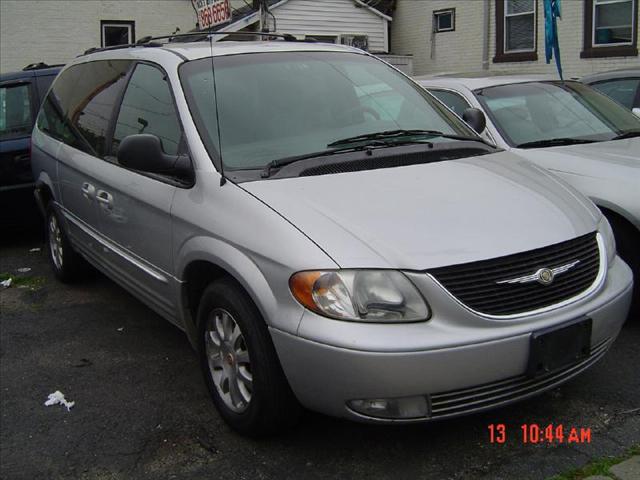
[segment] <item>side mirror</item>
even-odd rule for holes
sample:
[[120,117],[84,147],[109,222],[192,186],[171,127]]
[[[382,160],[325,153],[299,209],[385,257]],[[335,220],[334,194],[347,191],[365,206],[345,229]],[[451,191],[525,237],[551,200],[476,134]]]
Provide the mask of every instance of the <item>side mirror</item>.
[[638,117],[640,117],[640,107],[635,107],[633,108],[632,109],[632,113],[636,115]]
[[468,124],[472,127],[474,131],[480,134],[483,132],[486,126],[486,119],[484,113],[480,110],[476,108],[468,108],[463,112],[462,119]]
[[120,143],[117,154],[118,163],[123,166],[132,169],[150,173],[170,175],[190,180],[192,176],[191,164],[189,158],[184,155],[177,156],[165,154],[162,149],[161,141],[156,135],[148,134],[135,134],[125,137]]

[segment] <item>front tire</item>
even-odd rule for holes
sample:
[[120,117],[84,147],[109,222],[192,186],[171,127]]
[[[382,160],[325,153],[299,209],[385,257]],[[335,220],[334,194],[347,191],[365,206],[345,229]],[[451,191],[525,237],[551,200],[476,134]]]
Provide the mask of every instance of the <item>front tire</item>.
[[640,233],[632,225],[616,216],[611,214],[606,216],[611,225],[616,243],[618,255],[624,260],[633,271],[634,279],[634,284],[632,298],[632,303],[630,311],[631,315],[637,317],[640,315]]
[[56,277],[64,283],[71,283],[76,281],[83,277],[86,269],[84,260],[73,248],[65,232],[59,215],[52,204],[49,204],[46,211],[46,240],[48,256],[51,266]]
[[214,282],[207,287],[202,295],[197,313],[199,342],[198,347],[201,366],[211,397],[222,417],[235,431],[250,436],[262,436],[276,433],[289,427],[297,421],[301,409],[290,388],[281,367],[267,327],[261,315],[249,297],[240,286],[230,279],[221,279]]

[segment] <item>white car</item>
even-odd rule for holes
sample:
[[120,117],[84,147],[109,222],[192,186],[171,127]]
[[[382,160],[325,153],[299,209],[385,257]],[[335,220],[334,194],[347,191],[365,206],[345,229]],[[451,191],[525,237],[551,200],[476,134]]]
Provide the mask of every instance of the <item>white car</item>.
[[[554,173],[590,198],[605,214],[614,228],[619,253],[631,265],[637,279],[640,271],[640,119],[608,97],[579,82],[554,80],[551,76],[534,75],[526,76],[454,76],[416,77],[419,83],[457,114],[474,126],[484,138],[507,150],[517,154]],[[474,114],[469,108],[481,110],[486,116],[486,127]],[[639,282],[636,282],[635,298],[640,297]]]

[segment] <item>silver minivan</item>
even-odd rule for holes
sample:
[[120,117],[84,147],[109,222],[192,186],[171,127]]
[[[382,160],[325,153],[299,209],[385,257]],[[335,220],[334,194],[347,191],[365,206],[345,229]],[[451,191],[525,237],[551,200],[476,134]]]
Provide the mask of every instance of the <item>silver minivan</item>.
[[453,417],[514,402],[559,385],[596,363],[612,345],[628,313],[632,284],[631,270],[617,257],[610,225],[590,201],[544,170],[484,142],[454,114],[406,76],[371,55],[349,47],[297,42],[288,37],[274,42],[151,42],[94,52],[78,57],[60,73],[40,112],[31,143],[38,201],[46,215],[48,247],[54,272],[63,281],[78,280],[86,260],[186,332],[197,351],[210,394],[222,417],[236,430],[251,435],[269,434],[296,421],[302,406],[331,415],[372,423],[417,422]]

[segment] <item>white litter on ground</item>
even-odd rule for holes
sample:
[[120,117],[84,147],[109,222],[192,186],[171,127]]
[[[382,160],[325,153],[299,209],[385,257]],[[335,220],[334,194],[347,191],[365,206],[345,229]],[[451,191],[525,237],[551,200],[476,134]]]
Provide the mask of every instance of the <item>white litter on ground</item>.
[[44,402],[44,406],[50,406],[60,404],[66,407],[68,411],[75,405],[75,401],[70,402],[66,400],[64,395],[61,391],[56,391],[48,395],[48,400]]
[[17,268],[17,272],[22,273],[26,273],[32,270],[30,269],[32,268],[28,267]]
[[28,251],[32,253],[36,252],[40,252],[42,250],[39,248],[33,248]]
[[0,286],[3,288],[8,288],[10,287],[12,282],[12,278],[8,278],[8,279],[1,281],[0,282]]
[[122,332],[124,329],[124,327],[121,327],[117,328],[118,333],[119,332]]

